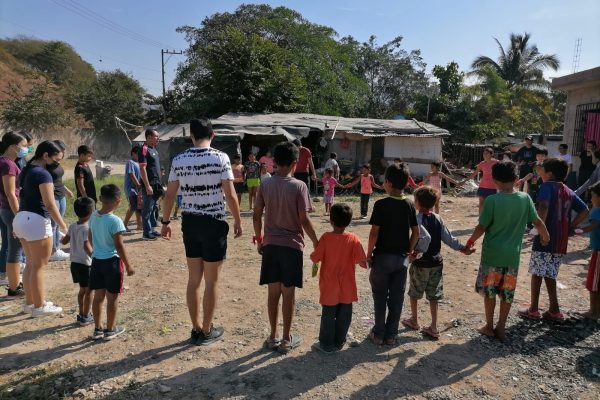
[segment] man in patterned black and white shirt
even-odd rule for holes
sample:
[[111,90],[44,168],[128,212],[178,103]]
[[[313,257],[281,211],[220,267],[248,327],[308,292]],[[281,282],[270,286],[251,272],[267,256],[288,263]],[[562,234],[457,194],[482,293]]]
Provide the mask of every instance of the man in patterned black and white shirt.
[[[225,220],[225,210],[224,197],[234,219],[234,238],[240,237],[242,233],[240,211],[236,193],[233,184],[233,175],[229,158],[226,154],[210,147],[214,135],[210,121],[194,119],[189,123],[193,147],[175,157],[172,162],[162,219],[162,236],[167,240],[171,239],[170,216],[179,189],[181,190],[182,200],[180,209],[182,214],[182,231],[189,272],[187,291],[187,304],[193,327],[191,334],[191,343],[198,345],[207,345],[223,338],[224,327],[217,327],[212,324],[217,298],[218,275],[226,255],[229,226]],[[199,315],[200,301],[199,288],[203,277],[205,281],[203,301],[203,319]]]

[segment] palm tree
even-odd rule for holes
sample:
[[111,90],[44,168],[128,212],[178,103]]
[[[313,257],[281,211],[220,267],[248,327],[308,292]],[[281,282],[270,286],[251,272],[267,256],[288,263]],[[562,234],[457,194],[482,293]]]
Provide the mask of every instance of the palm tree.
[[560,63],[556,55],[541,54],[535,44],[529,44],[530,34],[526,33],[524,35],[516,34],[510,34],[510,48],[505,50],[498,39],[494,38],[500,50],[500,55],[497,61],[485,56],[480,56],[475,59],[470,67],[474,70],[470,73],[485,79],[486,73],[486,69],[491,69],[507,82],[509,88],[521,87],[526,88],[541,88],[548,87],[548,83],[543,77],[543,71],[549,68],[556,71],[559,67]]

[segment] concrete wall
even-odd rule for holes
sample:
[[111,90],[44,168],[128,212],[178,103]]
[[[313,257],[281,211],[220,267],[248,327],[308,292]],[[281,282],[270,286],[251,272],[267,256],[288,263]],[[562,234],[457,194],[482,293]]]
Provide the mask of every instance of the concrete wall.
[[[575,118],[577,106],[584,104],[600,102],[600,82],[592,86],[570,91],[568,93],[565,115],[564,134],[565,142],[572,148],[574,141]],[[582,149],[573,149],[577,155]]]
[[418,177],[423,176],[430,172],[430,162],[442,160],[442,137],[385,137],[385,143],[384,156],[389,159],[390,164],[394,158],[401,158],[407,163],[412,175]]

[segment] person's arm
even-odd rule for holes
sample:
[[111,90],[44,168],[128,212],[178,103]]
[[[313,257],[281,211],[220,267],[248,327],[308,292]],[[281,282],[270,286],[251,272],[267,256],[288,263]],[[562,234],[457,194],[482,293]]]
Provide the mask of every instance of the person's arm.
[[473,178],[477,177],[481,170],[479,165],[478,163],[475,170],[471,175],[467,176],[463,182],[466,181],[470,179],[475,179]]
[[121,232],[120,232],[113,235],[113,239],[116,251],[119,257],[125,266],[126,267],[127,275],[131,276],[135,274],[135,271],[129,262],[123,241]]
[[421,186],[423,186],[430,182],[429,181],[431,176],[431,174],[427,174],[424,178],[421,183]]
[[[178,180],[174,180],[169,182],[167,188],[164,198],[162,206],[162,221],[170,221],[171,214],[176,198],[178,190],[180,185]],[[170,241],[172,233],[171,229],[170,224],[162,224],[161,231],[161,236],[165,239]]]
[[360,176],[356,178],[349,183],[343,186],[346,188],[350,188],[356,185],[360,180]]
[[445,174],[441,172],[438,173],[443,177],[441,178],[443,178],[457,186],[460,184],[459,182]]
[[317,249],[318,243],[318,239],[315,232],[314,227],[307,211],[305,210],[300,210],[298,215],[302,227],[304,231],[313,243],[313,247]]
[[18,199],[16,195],[16,176],[10,175],[2,175],[2,181],[5,194],[10,208],[12,212],[16,215],[19,210],[19,203]]
[[234,219],[234,238],[238,238],[242,235],[242,231],[240,211],[240,207],[233,183],[233,181],[229,179],[223,179],[221,182],[223,191],[225,196],[225,200],[230,211]]
[[79,192],[80,196],[84,198],[88,197],[85,189],[84,182],[84,178],[82,177],[76,177],[76,183],[77,191]]
[[312,153],[308,158],[309,172],[312,170],[312,178],[313,180],[317,180],[316,170],[312,159]]
[[411,230],[409,242],[409,253],[413,253],[414,252],[416,247],[419,240],[420,232],[419,226],[415,225],[410,228]]
[[[259,206],[255,205],[253,212],[254,241],[256,242],[257,246],[257,250],[259,254],[262,254],[262,243],[263,239],[262,230],[262,220],[264,209],[264,207],[261,203]],[[260,189],[259,192],[260,195]]]
[[372,186],[380,190],[383,190],[383,187],[379,185],[375,182],[374,178],[371,174],[370,177],[370,178]]
[[[92,256],[93,250],[91,243],[91,240],[87,240],[84,243],[84,250],[86,254],[90,257]],[[88,232],[88,239],[89,239],[89,235],[92,233]]]
[[574,192],[579,196],[585,192],[589,187],[600,179],[600,165],[598,165],[594,170],[586,182],[585,182]]
[[136,188],[139,188],[141,186],[139,181],[134,173],[130,172],[129,175],[132,182]]
[[408,181],[407,179],[408,186],[409,186],[414,189],[418,188],[419,187],[414,180],[411,175],[408,175]]
[[549,207],[549,202],[547,201],[540,201],[538,198],[537,211],[538,217],[543,221],[545,221],[548,213]]
[[370,230],[368,239],[367,258],[369,260],[371,260],[373,255],[374,248],[378,238],[380,227],[377,225],[371,225],[371,229]]
[[[60,240],[61,244],[66,245],[70,243],[70,234],[68,233]],[[87,244],[87,241],[86,242]]]
[[140,164],[140,174],[142,179],[143,185],[146,189],[146,193],[150,196],[154,195],[153,194],[153,189],[150,184],[148,178],[147,170],[146,169],[146,164]]
[[477,240],[482,236],[483,236],[486,230],[486,226],[482,225],[483,224],[478,224],[475,229],[470,238],[467,240],[466,249],[471,249]]
[[547,245],[550,241],[550,238],[549,233],[546,227],[546,226],[540,217],[538,217],[538,218],[532,221],[532,223],[537,230],[539,234],[540,238],[540,241],[543,246]]
[[465,246],[461,243],[459,239],[455,238],[449,230],[441,218],[440,217],[441,227],[442,227],[441,236],[442,242],[454,250],[458,251],[463,250]]
[[49,213],[51,217],[54,221],[59,227],[61,232],[67,232],[67,227],[58,209],[54,196],[54,186],[51,182],[49,183],[43,183],[39,185],[40,195],[41,193],[42,200]]
[[589,210],[587,208],[578,212],[573,220],[571,224],[571,228],[575,228],[587,218],[588,218],[589,214]]
[[583,234],[584,233],[588,233],[594,231],[600,224],[600,220],[591,220],[589,225],[583,228],[581,228]]
[[325,249],[325,244],[323,240],[322,241],[323,237],[321,237],[321,239],[318,244],[310,255],[310,258],[313,263],[317,263],[323,261]]
[[73,198],[74,196],[73,192],[65,185],[64,187],[65,193],[68,198]]

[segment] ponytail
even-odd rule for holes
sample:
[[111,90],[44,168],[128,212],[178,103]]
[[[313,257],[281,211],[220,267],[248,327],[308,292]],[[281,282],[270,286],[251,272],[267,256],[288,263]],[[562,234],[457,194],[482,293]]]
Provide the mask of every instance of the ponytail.
[[9,146],[18,144],[26,139],[22,134],[11,131],[10,131],[3,135],[3,136],[0,142],[0,155],[4,154],[8,148]]

